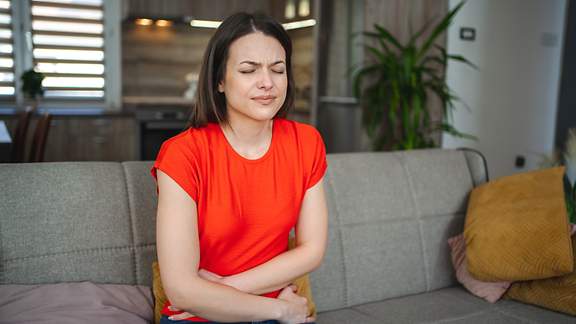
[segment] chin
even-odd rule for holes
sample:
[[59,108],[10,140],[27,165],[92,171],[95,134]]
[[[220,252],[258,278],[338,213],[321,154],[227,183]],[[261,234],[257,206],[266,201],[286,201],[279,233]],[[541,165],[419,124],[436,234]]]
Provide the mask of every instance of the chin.
[[252,109],[250,111],[247,115],[253,119],[261,121],[270,120],[274,118],[274,117],[280,109],[280,107],[267,107],[263,106],[265,107],[255,107]]

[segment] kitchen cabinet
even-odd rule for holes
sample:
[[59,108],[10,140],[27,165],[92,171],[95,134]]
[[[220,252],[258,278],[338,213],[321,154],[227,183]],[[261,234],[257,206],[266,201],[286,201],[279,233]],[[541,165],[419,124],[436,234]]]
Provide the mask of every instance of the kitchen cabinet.
[[[98,116],[66,115],[53,115],[48,135],[44,157],[44,162],[73,161],[117,161],[138,160],[138,123],[132,114],[111,114]],[[28,130],[26,148],[28,156],[38,117],[34,115]],[[2,115],[11,134],[14,134],[16,119],[14,115]]]
[[137,160],[137,123],[133,117],[73,117],[59,118],[55,117],[52,122],[46,148],[45,157],[45,162],[56,161],[116,161]]

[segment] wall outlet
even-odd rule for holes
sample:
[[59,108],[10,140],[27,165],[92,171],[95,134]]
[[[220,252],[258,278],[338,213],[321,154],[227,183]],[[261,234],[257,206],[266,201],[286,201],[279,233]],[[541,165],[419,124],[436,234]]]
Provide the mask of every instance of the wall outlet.
[[518,155],[517,157],[516,155],[515,166],[518,168],[524,168],[525,166],[526,160],[524,156],[520,155]]

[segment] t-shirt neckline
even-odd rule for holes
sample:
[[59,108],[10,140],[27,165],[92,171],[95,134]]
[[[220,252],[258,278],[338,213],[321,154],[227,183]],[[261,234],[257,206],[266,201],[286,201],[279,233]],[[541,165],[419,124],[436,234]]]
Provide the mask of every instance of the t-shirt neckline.
[[272,137],[268,149],[264,155],[256,159],[249,159],[243,156],[236,151],[229,142],[224,133],[220,125],[216,122],[216,126],[222,138],[225,143],[227,150],[231,152],[231,155],[241,160],[246,163],[258,163],[263,161],[267,159],[271,155],[273,150],[275,146],[276,136],[277,123],[275,117],[272,121]]

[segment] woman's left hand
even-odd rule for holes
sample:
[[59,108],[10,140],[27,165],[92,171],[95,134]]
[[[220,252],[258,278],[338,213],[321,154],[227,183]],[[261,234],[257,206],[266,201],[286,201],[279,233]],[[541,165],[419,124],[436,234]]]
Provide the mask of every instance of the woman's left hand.
[[[224,277],[217,274],[204,269],[199,269],[198,274],[201,278],[209,281],[223,284],[224,282]],[[171,320],[182,320],[191,317],[196,316],[192,314],[187,312],[183,312],[183,313],[173,315],[168,318]],[[181,311],[181,310],[173,306],[169,306],[168,308],[170,311],[174,311],[176,312]]]

